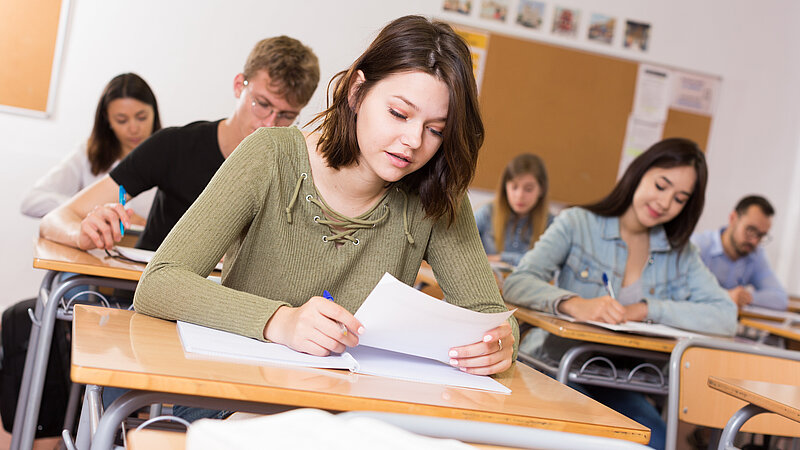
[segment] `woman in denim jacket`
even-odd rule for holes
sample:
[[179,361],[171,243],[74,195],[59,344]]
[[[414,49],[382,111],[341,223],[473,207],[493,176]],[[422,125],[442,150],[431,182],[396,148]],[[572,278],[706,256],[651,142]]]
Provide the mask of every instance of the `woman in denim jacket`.
[[[580,320],[594,320],[612,323],[647,320],[694,331],[733,336],[736,326],[736,307],[705,266],[689,239],[702,211],[707,177],[707,168],[703,154],[694,143],[685,139],[673,138],[658,142],[633,161],[610,194],[596,203],[563,211],[542,236],[534,248],[523,257],[518,267],[504,282],[504,297],[509,302],[537,310],[568,315]],[[650,446],[664,448],[665,424],[656,410],[641,393],[594,386],[577,385],[573,387],[652,429]],[[535,328],[522,339],[519,351],[541,359],[558,359],[575,341],[557,337]],[[602,280],[602,273],[607,273],[617,298],[609,296]],[[556,286],[549,284],[558,270]]]

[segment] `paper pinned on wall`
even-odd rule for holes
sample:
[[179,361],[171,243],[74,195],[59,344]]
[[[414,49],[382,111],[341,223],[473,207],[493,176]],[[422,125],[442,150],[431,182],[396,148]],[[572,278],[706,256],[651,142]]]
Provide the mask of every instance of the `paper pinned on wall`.
[[649,147],[662,139],[664,127],[664,122],[651,122],[646,120],[638,119],[632,115],[629,116],[617,178],[620,179],[631,162]]
[[719,93],[720,83],[720,79],[715,77],[695,74],[679,71],[673,71],[673,84],[670,108],[687,112],[711,116]]
[[666,121],[669,104],[671,99],[672,83],[671,84],[672,75],[670,70],[665,68],[646,64],[640,64],[639,67],[634,97],[633,114],[637,119],[655,123],[662,123]]

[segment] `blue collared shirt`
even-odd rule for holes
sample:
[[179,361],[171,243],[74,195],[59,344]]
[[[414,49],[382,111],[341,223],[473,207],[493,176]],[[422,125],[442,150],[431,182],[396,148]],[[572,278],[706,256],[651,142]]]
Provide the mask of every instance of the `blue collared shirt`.
[[752,253],[732,261],[724,250],[721,240],[722,233],[726,228],[717,229],[694,234],[690,240],[699,248],[702,260],[716,277],[722,287],[729,290],[739,286],[753,286],[753,305],[779,310],[786,310],[788,305],[788,295],[769,266],[764,250],[759,246]]
[[[576,294],[586,299],[607,295],[601,274],[607,273],[616,293],[620,290],[628,255],[627,246],[620,236],[619,217],[601,217],[581,208],[571,208],[561,212],[541,237],[534,248],[525,255],[516,269],[504,282],[503,294],[507,301],[541,311],[555,312],[556,301]],[[689,243],[683,249],[672,249],[662,226],[651,228],[650,234],[649,257],[641,273],[642,292],[648,307],[647,319],[655,322],[690,330],[723,335],[733,335],[736,328],[737,308],[703,263],[695,246]],[[549,284],[558,270],[556,286]]]

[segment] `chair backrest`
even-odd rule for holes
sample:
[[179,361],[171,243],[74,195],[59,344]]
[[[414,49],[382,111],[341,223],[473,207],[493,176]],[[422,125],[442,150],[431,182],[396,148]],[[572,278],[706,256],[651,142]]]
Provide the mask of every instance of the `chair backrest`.
[[[678,419],[693,424],[719,428],[723,428],[732,415],[747,403],[707,386],[709,375],[800,386],[800,352],[790,351],[767,346],[716,339],[689,339],[678,343],[672,353],[669,374],[670,390],[668,412],[667,449],[675,449]],[[742,427],[742,431],[754,433],[800,437],[800,426],[795,422],[776,414],[762,414],[753,418]]]

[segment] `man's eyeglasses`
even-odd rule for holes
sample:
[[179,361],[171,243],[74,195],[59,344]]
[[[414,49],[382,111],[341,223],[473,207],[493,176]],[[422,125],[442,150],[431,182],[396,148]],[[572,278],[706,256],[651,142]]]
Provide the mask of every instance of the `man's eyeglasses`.
[[767,233],[762,232],[755,227],[751,226],[747,226],[744,231],[745,231],[745,237],[749,240],[755,240],[763,245],[771,241],[771,236]]
[[[265,99],[264,100],[256,99],[252,94],[252,92],[247,92],[250,97],[252,112],[258,119],[262,120],[270,117],[273,113],[277,113],[275,121],[278,126],[288,126],[295,122],[298,116],[298,113],[293,111],[276,111],[275,106]],[[243,85],[248,86],[248,80],[245,80]]]

